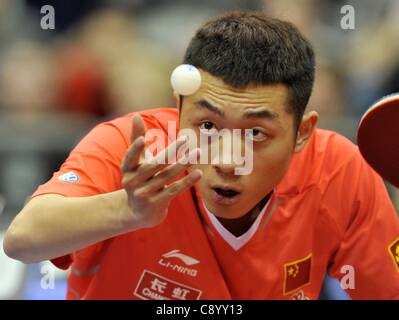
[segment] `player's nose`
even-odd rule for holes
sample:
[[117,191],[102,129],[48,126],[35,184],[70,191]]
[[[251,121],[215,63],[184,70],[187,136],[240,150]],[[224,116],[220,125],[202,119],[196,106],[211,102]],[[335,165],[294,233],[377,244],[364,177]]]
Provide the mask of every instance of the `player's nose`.
[[213,167],[218,174],[225,175],[235,175],[236,164],[223,164],[219,163],[217,164],[213,164]]

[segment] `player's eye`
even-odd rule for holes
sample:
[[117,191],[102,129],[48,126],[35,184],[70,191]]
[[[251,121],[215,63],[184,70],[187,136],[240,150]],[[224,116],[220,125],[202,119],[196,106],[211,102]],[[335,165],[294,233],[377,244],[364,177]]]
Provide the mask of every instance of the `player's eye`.
[[256,128],[251,128],[253,129],[247,129],[246,132],[246,138],[250,139],[257,142],[263,141],[267,139],[268,135],[261,130]]
[[199,127],[201,133],[208,135],[212,135],[218,132],[215,125],[210,121],[205,121],[201,123]]

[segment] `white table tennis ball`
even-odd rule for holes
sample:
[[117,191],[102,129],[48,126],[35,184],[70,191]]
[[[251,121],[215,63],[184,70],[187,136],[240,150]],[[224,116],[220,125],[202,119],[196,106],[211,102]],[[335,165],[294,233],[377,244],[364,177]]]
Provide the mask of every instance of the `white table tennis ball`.
[[176,68],[172,73],[170,79],[172,87],[177,94],[185,96],[194,94],[201,86],[201,75],[198,69],[192,65],[186,64],[182,64]]

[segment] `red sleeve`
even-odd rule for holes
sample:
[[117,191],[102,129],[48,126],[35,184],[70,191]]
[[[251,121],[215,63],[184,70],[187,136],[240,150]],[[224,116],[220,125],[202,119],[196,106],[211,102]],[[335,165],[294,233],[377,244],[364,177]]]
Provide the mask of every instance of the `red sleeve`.
[[[65,196],[78,197],[89,196],[114,191],[121,188],[121,180],[120,165],[128,146],[125,136],[115,124],[111,122],[107,122],[97,126],[84,137],[74,149],[58,171],[54,173],[51,179],[46,183],[38,187],[31,198],[45,194],[59,194]],[[52,259],[52,263],[56,266],[62,269],[66,269],[70,266],[74,259],[74,254],[70,254],[59,258]],[[102,242],[86,248],[86,251],[97,252],[102,244]]]
[[[350,213],[346,216],[346,221],[342,230],[340,246],[335,253],[329,269],[330,275],[353,287],[344,288],[353,299],[399,299],[399,220],[382,179],[373,171],[357,152],[354,158],[344,171],[339,184],[344,192],[340,198],[334,199],[338,202],[338,207]],[[350,268],[353,268],[353,282],[349,281]],[[348,208],[343,202],[349,204]]]
[[[46,183],[38,187],[38,188],[30,198],[45,194],[59,194],[64,196],[77,197],[82,197],[111,192],[122,188],[121,183],[121,176],[120,165],[130,144],[130,140],[132,124],[132,120],[135,114],[139,113],[143,119],[146,129],[156,129],[166,131],[168,121],[172,120],[177,122],[178,116],[177,108],[159,108],[138,112],[134,112],[109,122],[105,122],[97,126],[84,137],[74,149],[58,171],[54,173],[51,179]],[[76,257],[80,257],[84,256],[85,265],[90,263],[91,257],[96,256],[100,252],[104,242],[101,242],[72,254],[51,260],[56,266],[63,269],[67,269],[72,262],[82,265]],[[167,136],[160,137],[167,140]]]
[[33,193],[32,197],[49,193],[54,193],[66,196],[77,197],[89,196],[114,191],[121,187],[120,182],[121,178],[120,165],[124,155],[129,145],[117,127],[111,123],[104,123],[97,126],[84,137],[74,149],[58,171],[54,173],[51,179],[46,183],[42,185]]

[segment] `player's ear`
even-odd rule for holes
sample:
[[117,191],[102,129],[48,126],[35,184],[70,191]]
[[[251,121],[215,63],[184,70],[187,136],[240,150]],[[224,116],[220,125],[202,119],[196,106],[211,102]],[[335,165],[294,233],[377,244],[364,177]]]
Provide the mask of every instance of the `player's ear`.
[[296,153],[302,151],[304,147],[305,147],[311,136],[316,126],[319,116],[317,112],[316,111],[312,111],[305,114],[304,115],[298,129],[296,142],[295,147],[295,151]]

